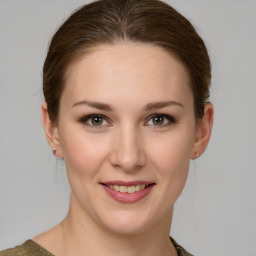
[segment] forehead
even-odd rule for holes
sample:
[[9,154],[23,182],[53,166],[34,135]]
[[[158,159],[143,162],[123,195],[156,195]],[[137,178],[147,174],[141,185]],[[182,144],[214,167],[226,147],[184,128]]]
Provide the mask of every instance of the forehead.
[[116,45],[102,45],[94,48],[88,53],[81,57],[70,69],[68,73],[63,94],[66,100],[71,101],[78,101],[90,97],[99,101],[105,101],[119,99],[126,96],[133,95],[133,99],[141,102],[149,97],[154,98],[155,101],[160,100],[167,99],[168,95],[176,100],[185,101],[188,96],[192,96],[189,86],[189,75],[184,65],[174,56],[159,47],[147,44],[124,43]]

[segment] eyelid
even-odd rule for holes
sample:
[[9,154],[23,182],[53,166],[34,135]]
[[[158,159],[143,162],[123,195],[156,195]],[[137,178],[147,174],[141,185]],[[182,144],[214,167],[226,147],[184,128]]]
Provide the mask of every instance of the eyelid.
[[[147,125],[147,124],[144,126],[152,126],[157,127],[159,128],[168,126],[177,122],[177,119],[172,116],[168,114],[158,113],[154,113],[147,118],[146,123],[148,123],[151,119],[155,117],[160,116],[168,120],[168,124],[158,125]],[[102,125],[96,126],[98,125],[92,125],[86,122],[91,118],[96,117],[98,117],[103,119],[110,124],[109,118],[107,116],[100,114],[89,114],[79,119],[80,122],[90,127],[95,128],[103,128],[108,125]]]
[[[147,123],[153,118],[159,116],[161,116],[167,119],[169,123],[168,124],[160,125],[153,125],[151,126],[162,128],[160,127],[165,127],[171,124],[175,124],[177,121],[177,119],[172,116],[168,114],[159,113],[155,113],[151,115],[147,118],[146,124]],[[145,125],[148,126],[150,125]]]
[[106,120],[106,122],[110,123],[109,119],[104,115],[100,114],[91,114],[84,116],[78,120],[80,121],[80,122],[90,127],[95,128],[101,128],[107,125],[102,125],[96,126],[98,125],[92,125],[86,122],[91,118],[96,117],[97,117],[101,118],[105,120]]

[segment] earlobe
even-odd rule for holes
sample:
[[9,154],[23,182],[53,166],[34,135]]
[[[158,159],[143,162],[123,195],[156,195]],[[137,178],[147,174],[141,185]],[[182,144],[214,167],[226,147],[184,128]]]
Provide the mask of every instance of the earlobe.
[[209,142],[211,134],[212,129],[214,112],[213,105],[210,103],[206,103],[204,109],[204,116],[198,121],[195,139],[194,142],[194,146],[191,155],[191,159],[194,159],[203,154]]
[[50,119],[46,102],[43,102],[42,107],[41,105],[42,117],[42,123],[45,133],[47,139],[53,153],[55,150],[55,155],[60,158],[62,158],[62,152],[60,144],[59,133],[57,125],[53,123]]

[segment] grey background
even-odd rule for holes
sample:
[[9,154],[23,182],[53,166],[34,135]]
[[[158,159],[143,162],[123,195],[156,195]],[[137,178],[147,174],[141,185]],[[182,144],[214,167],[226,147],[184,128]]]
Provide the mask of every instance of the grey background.
[[[215,106],[215,121],[211,141],[205,154],[197,160],[191,163],[189,178],[181,197],[176,204],[171,235],[189,251],[198,256],[225,256],[256,255],[255,239],[256,235],[256,225],[255,221],[256,211],[256,134],[256,104],[255,100],[256,90],[255,80],[256,40],[256,1],[244,0],[219,0],[215,1],[199,0],[176,0],[167,2],[171,4],[191,21],[205,40],[212,58],[213,71],[212,92],[211,100]],[[68,207],[69,189],[63,164],[55,160],[45,139],[40,118],[40,105],[43,99],[41,89],[42,67],[49,39],[56,29],[71,12],[86,1],[72,0],[0,0],[0,205],[0,249],[16,245],[55,225],[65,217]]]

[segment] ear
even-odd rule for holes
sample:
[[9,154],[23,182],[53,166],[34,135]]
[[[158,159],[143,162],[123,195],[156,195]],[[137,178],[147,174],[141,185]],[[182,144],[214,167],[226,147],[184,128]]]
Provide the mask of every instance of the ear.
[[210,103],[206,103],[204,109],[204,116],[198,121],[197,126],[194,143],[193,149],[191,155],[191,159],[195,159],[196,158],[200,155],[202,155],[206,148],[208,144],[211,134],[212,129],[214,112],[213,105]]
[[41,107],[42,117],[42,123],[45,133],[46,137],[51,148],[53,153],[53,150],[56,150],[56,154],[55,155],[60,158],[63,158],[63,155],[62,150],[60,145],[59,132],[57,125],[55,124],[50,120],[48,111],[47,104],[48,103],[44,102]]

